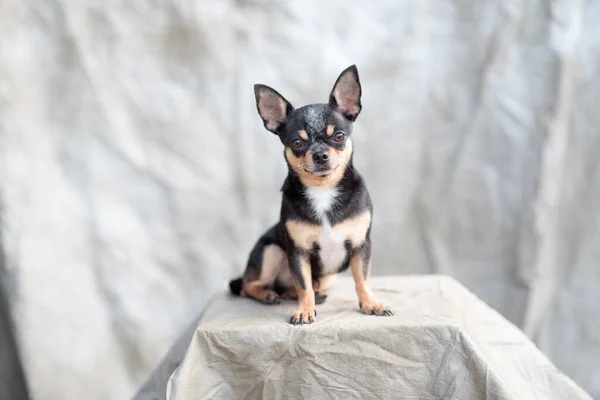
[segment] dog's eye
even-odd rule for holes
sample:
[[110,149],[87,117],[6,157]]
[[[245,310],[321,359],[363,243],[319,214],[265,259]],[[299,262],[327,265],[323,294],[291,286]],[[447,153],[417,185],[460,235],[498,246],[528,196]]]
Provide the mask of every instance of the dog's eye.
[[334,141],[336,142],[340,142],[344,141],[346,136],[343,132],[339,131],[334,134]]
[[290,146],[295,149],[301,148],[303,144],[303,142],[299,139],[295,139],[291,142]]

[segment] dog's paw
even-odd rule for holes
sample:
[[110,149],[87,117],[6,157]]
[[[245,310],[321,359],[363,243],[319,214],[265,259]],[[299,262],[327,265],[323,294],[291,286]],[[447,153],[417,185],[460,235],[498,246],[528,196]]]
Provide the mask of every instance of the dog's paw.
[[359,307],[361,311],[365,314],[369,315],[386,316],[392,316],[393,314],[391,310],[381,303],[375,300],[371,301],[366,301],[362,303],[359,303]]
[[301,307],[293,313],[289,323],[296,325],[312,324],[316,317],[317,313],[315,309],[303,308]]
[[280,297],[277,293],[273,291],[268,290],[266,291],[265,291],[263,299],[260,301],[264,304],[271,305],[275,304],[279,304],[281,302],[281,298]]
[[323,304],[327,298],[327,294],[316,292],[315,293],[315,304]]

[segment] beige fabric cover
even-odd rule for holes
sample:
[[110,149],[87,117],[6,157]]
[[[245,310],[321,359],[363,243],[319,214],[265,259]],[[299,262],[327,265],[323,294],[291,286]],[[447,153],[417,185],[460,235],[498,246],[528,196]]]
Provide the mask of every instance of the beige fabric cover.
[[373,292],[394,309],[395,317],[367,316],[359,313],[352,278],[344,277],[336,284],[325,304],[318,306],[318,318],[315,324],[308,326],[293,326],[287,323],[296,303],[289,302],[276,306],[265,306],[251,300],[236,298],[224,293],[217,295],[210,303],[196,330],[182,363],[172,375],[167,388],[167,398],[171,400],[198,399],[413,399],[591,399],[543,356],[522,332],[452,279],[439,276],[377,277],[372,279]]
[[325,101],[339,72],[356,62],[363,85],[363,108],[354,129],[355,163],[365,178],[375,206],[372,235],[374,275],[449,274],[523,330],[555,364],[600,400],[600,50],[600,1],[517,0],[243,1],[159,0],[1,0],[0,5],[0,239],[5,259],[2,274],[32,400],[109,400],[130,398],[209,298],[228,279],[242,272],[254,241],[279,217],[280,188],[287,172],[279,139],[265,130],[257,113],[252,84],[264,83],[277,89],[296,106]]

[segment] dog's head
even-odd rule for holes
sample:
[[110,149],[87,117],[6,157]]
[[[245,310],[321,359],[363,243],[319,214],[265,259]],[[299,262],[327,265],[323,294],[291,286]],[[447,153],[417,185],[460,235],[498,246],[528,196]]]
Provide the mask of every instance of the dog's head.
[[327,104],[314,104],[295,109],[283,96],[268,86],[257,84],[254,88],[258,111],[266,129],[278,135],[285,147],[285,157],[291,169],[299,175],[305,185],[309,186],[318,185],[324,181],[339,180],[352,157],[352,124],[361,111],[361,88],[357,68],[353,65],[342,72],[336,81],[332,90]]

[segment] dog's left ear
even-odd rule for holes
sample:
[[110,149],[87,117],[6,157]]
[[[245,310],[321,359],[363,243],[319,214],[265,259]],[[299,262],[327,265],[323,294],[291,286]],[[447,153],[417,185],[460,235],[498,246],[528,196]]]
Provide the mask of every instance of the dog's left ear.
[[330,106],[334,107],[348,119],[351,121],[355,121],[361,110],[361,84],[360,86],[358,71],[355,65],[352,65],[344,70],[337,79],[330,95],[329,102]]

